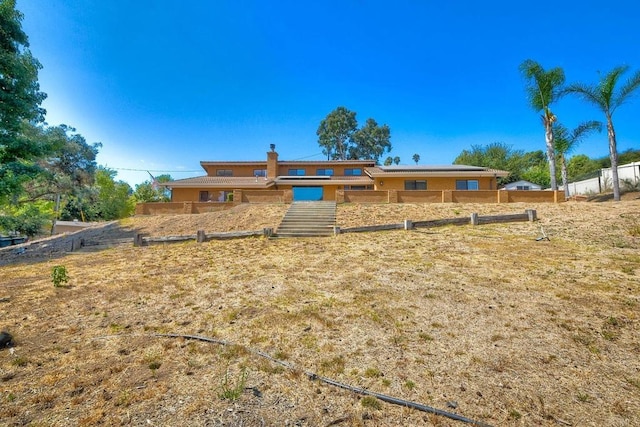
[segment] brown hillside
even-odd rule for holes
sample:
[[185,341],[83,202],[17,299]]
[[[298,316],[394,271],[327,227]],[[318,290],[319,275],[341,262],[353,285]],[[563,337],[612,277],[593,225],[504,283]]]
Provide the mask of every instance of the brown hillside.
[[[303,372],[310,371],[362,388],[450,411],[492,425],[640,426],[640,200],[628,195],[624,202],[523,205],[339,205],[337,222],[340,227],[485,214],[521,213],[527,208],[537,209],[539,223],[517,223],[339,235],[331,238],[254,239],[161,245],[138,248],[128,245],[96,252],[74,253],[54,260],[1,267],[0,328],[14,335],[16,347],[0,350],[0,425],[86,425],[337,426],[462,425],[457,421],[369,399],[308,379]],[[198,228],[211,232],[276,227],[287,206],[242,206],[226,212],[187,216],[138,217],[123,222],[123,227],[152,235],[194,234]],[[237,344],[230,346],[154,336],[158,333],[196,334]],[[69,288],[53,288],[51,274],[53,265],[64,265],[70,277]],[[262,351],[298,367],[291,371],[250,352]],[[536,241],[542,226],[551,240]],[[233,395],[244,371],[246,380]]]

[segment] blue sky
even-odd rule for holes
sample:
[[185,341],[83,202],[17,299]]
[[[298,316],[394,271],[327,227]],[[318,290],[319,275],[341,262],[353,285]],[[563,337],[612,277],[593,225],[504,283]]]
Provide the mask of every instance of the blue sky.
[[[48,97],[44,104],[49,125],[69,124],[91,142],[103,142],[97,162],[118,169],[118,178],[134,185],[148,179],[147,170],[170,173],[176,179],[203,174],[200,160],[263,160],[272,142],[283,160],[323,159],[315,134],[321,120],[339,105],[356,112],[360,125],[370,117],[391,127],[392,156],[399,156],[404,164],[412,164],[412,154],[419,153],[422,164],[451,164],[458,154],[472,145],[502,142],[526,151],[544,149],[544,132],[537,113],[528,106],[518,65],[530,57],[546,68],[563,67],[568,82],[596,82],[599,74],[622,64],[632,67],[628,75],[639,69],[640,5],[636,0],[531,2],[462,0],[443,2],[424,0],[369,1],[365,0],[320,1],[114,0],[17,0],[17,6],[24,14],[23,28],[30,38],[31,50],[43,65],[38,81]],[[620,151],[640,146],[640,95],[614,114]],[[604,120],[599,111],[573,99],[563,99],[553,108],[560,121],[570,128],[585,120]],[[584,141],[575,153],[599,158],[608,154],[606,132]]]

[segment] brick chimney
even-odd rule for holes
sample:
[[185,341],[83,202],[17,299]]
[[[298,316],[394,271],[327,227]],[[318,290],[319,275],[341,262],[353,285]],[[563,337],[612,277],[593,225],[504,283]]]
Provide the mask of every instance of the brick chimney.
[[278,168],[278,153],[276,152],[272,149],[272,151],[268,152],[267,153],[267,178],[274,178],[277,176]]

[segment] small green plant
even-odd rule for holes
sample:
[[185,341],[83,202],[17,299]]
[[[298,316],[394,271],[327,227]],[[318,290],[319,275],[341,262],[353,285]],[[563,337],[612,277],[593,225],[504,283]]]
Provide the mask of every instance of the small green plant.
[[370,396],[366,396],[362,398],[360,402],[363,407],[377,410],[381,410],[382,406],[380,402],[376,397]]
[[579,401],[585,403],[590,401],[591,399],[591,398],[587,393],[579,392],[577,395],[578,402]]
[[220,391],[218,395],[221,399],[234,401],[240,398],[245,389],[246,380],[248,376],[247,369],[243,368],[240,373],[234,384],[231,383],[229,370],[227,370],[221,382]]
[[69,279],[67,273],[66,267],[62,265],[57,265],[52,268],[52,274],[51,272],[52,282],[55,287],[61,287],[68,282]]
[[15,401],[16,397],[16,395],[12,393],[9,393],[7,397],[7,399],[10,403],[11,402]]
[[382,376],[382,373],[376,368],[367,368],[364,373],[365,377],[370,378],[374,378]]
[[12,365],[19,367],[23,367],[27,365],[29,361],[25,358],[23,357],[17,357],[11,361]]
[[405,387],[409,390],[413,390],[414,389],[416,385],[413,381],[409,380],[408,379],[405,383]]
[[520,412],[514,409],[511,409],[509,412],[509,417],[515,420],[519,420],[522,416]]
[[159,361],[153,361],[148,364],[149,369],[152,371],[152,374],[155,378],[156,372],[161,366],[163,364]]

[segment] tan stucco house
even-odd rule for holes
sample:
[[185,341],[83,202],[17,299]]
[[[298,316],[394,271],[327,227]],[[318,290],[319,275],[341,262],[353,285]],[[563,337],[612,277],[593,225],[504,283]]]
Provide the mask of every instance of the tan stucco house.
[[507,176],[509,172],[481,167],[460,165],[436,166],[380,166],[371,160],[315,161],[280,161],[276,151],[269,151],[265,161],[202,161],[201,165],[207,174],[203,176],[172,181],[164,184],[172,190],[172,202],[205,202],[228,201],[233,196],[251,194],[255,200],[261,193],[266,199],[273,190],[288,196],[284,198],[295,201],[304,200],[337,200],[343,192],[388,191],[467,191],[498,190],[497,178]]

